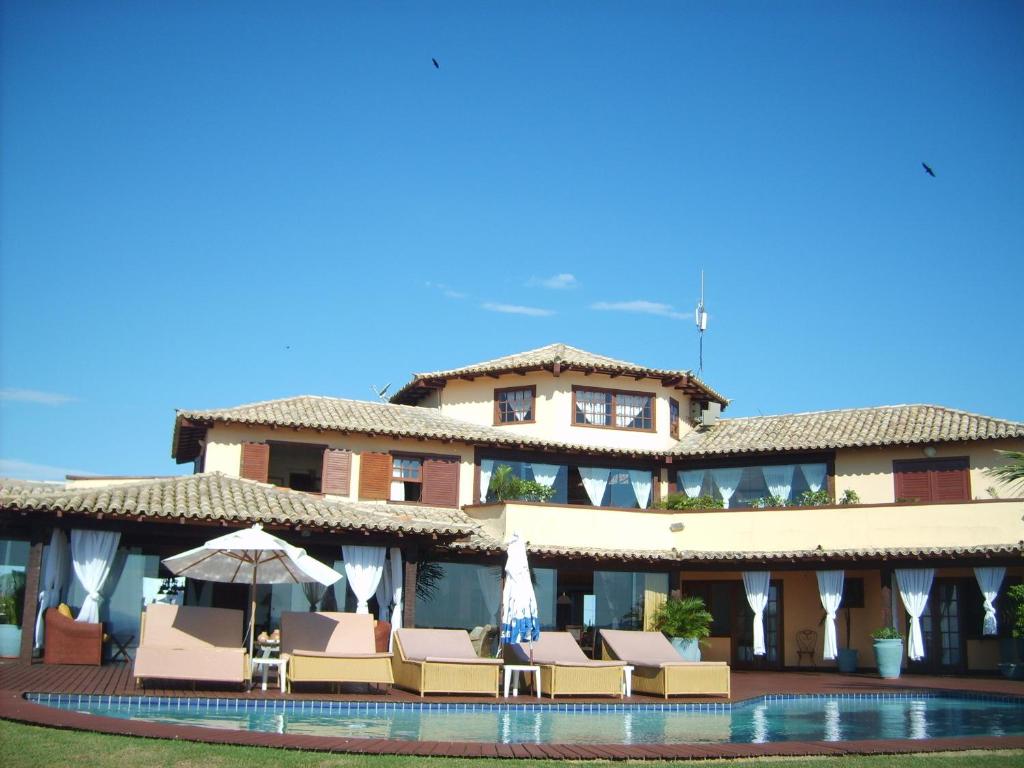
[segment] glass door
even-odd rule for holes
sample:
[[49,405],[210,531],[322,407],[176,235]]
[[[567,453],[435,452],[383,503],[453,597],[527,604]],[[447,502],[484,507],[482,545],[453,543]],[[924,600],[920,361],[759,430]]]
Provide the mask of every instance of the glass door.
[[739,630],[734,634],[733,647],[733,667],[750,669],[782,669],[783,650],[781,646],[782,630],[782,582],[772,581],[769,586],[768,601],[764,614],[766,654],[757,656],[753,652],[753,630],[754,614],[748,604],[742,582],[736,585],[734,604],[736,609],[734,626]]
[[926,673],[945,673],[966,671],[966,659],[965,640],[963,631],[962,600],[964,593],[964,585],[960,580],[948,579],[936,579],[921,617],[921,624],[926,657],[918,661],[909,663],[908,668],[912,671]]

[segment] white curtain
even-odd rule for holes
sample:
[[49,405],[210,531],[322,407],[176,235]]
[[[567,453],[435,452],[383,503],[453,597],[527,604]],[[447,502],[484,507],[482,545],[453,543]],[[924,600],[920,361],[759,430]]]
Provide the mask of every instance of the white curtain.
[[586,423],[591,424],[607,424],[607,401],[603,393],[594,393],[581,391],[577,393],[577,407],[581,412]]
[[390,621],[390,611],[392,595],[391,580],[391,570],[389,562],[385,555],[385,559],[382,565],[381,576],[376,588],[375,593],[378,605],[378,620],[383,621]]
[[712,478],[718,487],[726,508],[730,507],[730,500],[734,493],[742,477],[743,468],[726,468],[722,469],[712,469]]
[[86,595],[76,620],[85,623],[99,623],[99,606],[103,598],[101,590],[109,574],[110,568],[115,556],[120,536],[119,532],[72,529],[71,534],[72,564],[76,577],[85,590]]
[[1005,574],[1005,567],[977,567],[973,570],[984,600],[983,605],[984,610],[983,629],[983,635],[997,635],[997,617],[994,603]]
[[584,487],[593,506],[600,506],[606,491],[611,470],[606,468],[579,467],[579,472],[581,476]]
[[532,463],[532,468],[534,481],[548,488],[553,487],[557,477],[559,465]]
[[775,466],[763,466],[761,469],[767,486],[771,495],[783,501],[788,500],[791,492],[795,466],[793,465],[779,465]]
[[502,569],[494,567],[482,566],[476,569],[477,580],[488,616],[488,623],[500,624],[500,615],[502,591]]
[[770,572],[765,571],[757,572],[743,572],[742,576],[748,603],[754,613],[753,632],[753,655],[765,655],[764,611],[767,605],[770,579]]
[[647,508],[649,503],[652,487],[652,476],[651,472],[642,470],[630,470],[628,471],[631,484],[639,506],[642,509]]
[[66,583],[67,567],[68,563],[67,540],[66,534],[60,529],[55,528],[52,532],[51,538],[42,572],[42,578],[38,600],[38,610],[35,628],[34,645],[36,649],[43,648],[44,628],[44,614],[46,609],[57,606],[60,602],[61,593]]
[[369,614],[368,602],[375,592],[382,576],[383,564],[385,559],[386,551],[384,547],[345,545],[342,550],[345,571],[348,583],[357,600],[357,606],[356,613]]
[[304,595],[309,604],[310,611],[315,610],[317,604],[323,597],[328,587],[318,582],[305,582],[300,584]]
[[824,485],[826,476],[827,468],[825,464],[816,463],[814,464],[803,464],[799,465],[809,489],[813,492],[818,492]]
[[392,637],[394,631],[402,627],[404,607],[404,591],[403,586],[404,572],[401,549],[397,547],[391,547],[389,556],[392,591],[392,601],[393,605],[391,613]]
[[911,619],[908,641],[908,658],[914,661],[924,658],[925,654],[920,618],[926,606],[929,592],[933,581],[934,569],[930,568],[922,569],[896,569],[895,573],[900,594],[904,605]]
[[636,419],[642,412],[644,408],[644,404],[634,404],[627,402],[621,402],[625,399],[620,395],[615,405],[616,417],[616,426],[621,427],[631,427]]
[[695,498],[699,496],[705,476],[706,470],[691,470],[678,472],[684,490],[688,498]]
[[483,503],[486,501],[495,460],[487,459],[480,460],[480,502]]
[[405,482],[401,480],[393,480],[391,483],[390,500],[397,501],[405,501]]
[[823,659],[832,660],[836,658],[838,649],[836,627],[836,614],[840,606],[844,587],[844,571],[840,570],[816,571],[820,598],[822,605],[826,612],[824,645],[823,650]]

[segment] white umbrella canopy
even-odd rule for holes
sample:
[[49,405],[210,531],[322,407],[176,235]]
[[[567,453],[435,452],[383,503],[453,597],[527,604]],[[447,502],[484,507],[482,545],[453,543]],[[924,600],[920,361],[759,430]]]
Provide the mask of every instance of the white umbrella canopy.
[[507,549],[507,560],[505,568],[505,581],[502,598],[501,639],[502,644],[529,642],[532,656],[532,643],[540,638],[539,613],[527,559],[526,546],[518,534],[513,534]]
[[174,575],[217,582],[249,584],[250,588],[249,650],[252,655],[255,606],[255,584],[303,583],[314,582],[330,586],[341,578],[341,574],[307,554],[304,549],[289,544],[283,540],[263,531],[259,523],[250,528],[235,531],[211,540],[199,547],[163,560],[164,564]]

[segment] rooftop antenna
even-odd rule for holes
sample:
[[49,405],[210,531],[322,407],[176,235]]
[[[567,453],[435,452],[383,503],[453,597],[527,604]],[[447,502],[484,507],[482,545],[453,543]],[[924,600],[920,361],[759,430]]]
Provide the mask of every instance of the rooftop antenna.
[[374,384],[369,385],[371,390],[379,401],[383,403],[387,402],[386,394],[391,386],[390,382],[382,388],[379,388]]
[[708,323],[708,315],[705,309],[704,300],[704,274],[702,269],[701,274],[701,293],[699,301],[695,310],[695,324],[699,333],[699,367],[698,371],[699,375],[703,376],[703,339]]

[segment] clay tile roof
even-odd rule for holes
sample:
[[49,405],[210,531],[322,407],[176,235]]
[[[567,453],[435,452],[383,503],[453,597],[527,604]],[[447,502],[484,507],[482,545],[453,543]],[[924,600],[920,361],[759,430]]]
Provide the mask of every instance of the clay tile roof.
[[775,451],[815,450],[856,447],[917,444],[1024,437],[1024,423],[993,418],[935,405],[898,405],[890,406],[804,413],[776,416],[723,419],[712,427],[696,430],[684,436],[672,452],[677,455],[700,456]]
[[394,437],[411,437],[483,444],[616,454],[656,453],[612,448],[598,448],[542,440],[444,416],[434,409],[412,406],[315,396],[299,396],[226,408],[203,410],[178,410],[171,453],[180,463],[191,460],[198,454],[198,440],[202,439],[206,424],[218,422],[318,429]]
[[217,521],[244,524],[302,525],[315,528],[434,535],[466,535],[478,526],[459,510],[380,503],[339,501],[216,473],[204,473],[171,478],[163,478],[131,483],[78,488],[0,479],[0,507],[13,510],[93,515],[142,517],[178,521]]
[[556,343],[538,348],[454,369],[414,374],[413,379],[391,398],[392,403],[416,403],[422,398],[424,387],[429,383],[464,376],[476,376],[528,370],[551,369],[557,361],[563,368],[574,368],[602,373],[662,379],[681,379],[686,382],[690,393],[711,399],[727,405],[727,399],[686,370],[672,370],[651,368],[593,353],[561,343]]

